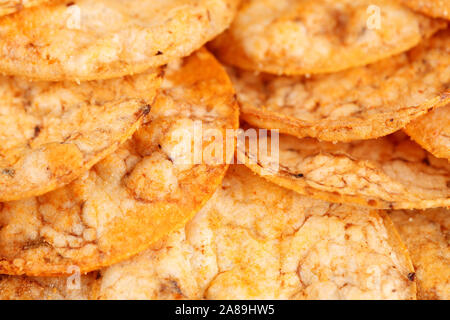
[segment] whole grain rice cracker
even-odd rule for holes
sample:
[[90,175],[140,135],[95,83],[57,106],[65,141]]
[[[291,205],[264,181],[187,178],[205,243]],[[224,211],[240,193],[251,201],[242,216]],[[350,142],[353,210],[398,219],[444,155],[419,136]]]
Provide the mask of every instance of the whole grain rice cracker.
[[243,166],[233,165],[230,169],[220,188],[202,210],[183,228],[175,232],[136,257],[103,270],[95,285],[92,297],[96,299],[362,299],[414,299],[416,294],[412,267],[408,254],[389,219],[371,210],[333,204],[304,197],[270,183],[259,177]]
[[[238,156],[241,162],[249,166],[254,172],[275,183],[304,195],[332,202],[355,204],[367,207],[382,209],[423,209],[450,205],[450,163],[445,159],[438,159],[424,150],[401,131],[383,138],[347,143],[329,143],[310,138],[299,139],[292,136],[280,135],[278,141],[270,136],[251,134],[258,131],[246,131],[245,144],[242,135],[238,144]],[[255,143],[258,138],[259,146]]]
[[113,152],[134,133],[141,123],[144,116],[148,113],[161,85],[162,70],[154,70],[139,75],[107,80],[85,82],[78,84],[74,82],[32,82],[24,78],[0,76],[0,201],[12,201],[43,194],[69,183],[78,177],[107,155]]
[[362,139],[369,139],[387,135],[405,127],[410,122],[425,114],[430,110],[450,103],[450,31],[445,31],[424,42],[410,51],[364,67],[359,67],[333,74],[308,77],[289,77],[255,73],[229,68],[229,72],[236,89],[243,119],[254,126],[273,129],[302,138],[307,136],[329,141],[342,141],[346,142]]
[[93,80],[117,77],[142,72],[151,67],[161,66],[175,59],[188,55],[228,27],[235,13],[238,0],[167,0],[163,1],[145,0],[67,0],[36,7],[0,19],[0,72],[11,75],[19,75],[42,80]]
[[[168,67],[161,94],[153,106],[145,124],[123,145],[114,153],[105,158],[81,177],[65,187],[35,198],[0,204],[0,273],[15,275],[48,276],[68,274],[73,266],[77,266],[82,274],[126,259],[142,251],[167,234],[182,227],[204,204],[220,184],[234,151],[234,135],[231,144],[231,152],[222,155],[228,159],[218,159],[214,151],[224,144],[229,144],[228,139],[216,140],[208,134],[214,130],[225,135],[225,130],[238,128],[238,109],[231,83],[225,71],[209,52],[202,50],[183,60],[175,62]],[[198,163],[190,158],[198,154],[188,149],[199,136],[190,133],[196,122],[202,124],[199,153],[204,159]]]

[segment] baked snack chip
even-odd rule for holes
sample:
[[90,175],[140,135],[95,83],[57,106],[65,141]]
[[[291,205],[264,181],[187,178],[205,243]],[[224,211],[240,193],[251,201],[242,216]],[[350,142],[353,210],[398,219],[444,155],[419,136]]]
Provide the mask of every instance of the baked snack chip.
[[234,17],[238,0],[168,0],[162,1],[142,0],[66,0],[51,4],[39,6],[0,19],[0,72],[10,75],[19,75],[42,80],[71,80],[84,81],[118,77],[142,72],[151,67],[161,66],[175,59],[189,55],[226,28]]
[[396,226],[410,253],[415,268],[418,287],[418,299],[441,300],[450,300],[450,211],[447,209],[440,208],[423,211],[394,211],[389,214]]
[[314,137],[322,140],[347,142],[362,139],[371,139],[390,134],[405,127],[410,122],[425,114],[430,110],[450,103],[450,49],[448,45],[450,41],[450,31],[443,31],[410,51],[367,66],[332,74],[307,77],[289,77],[255,73],[229,68],[229,72],[236,89],[243,119],[254,126],[273,129],[299,137]]
[[101,81],[91,81],[78,84],[74,82],[32,82],[24,78],[0,76],[0,201],[9,201],[22,199],[46,193],[71,182],[82,174],[103,158],[114,151],[135,132],[141,123],[144,116],[148,113],[161,85],[162,71],[157,69],[139,75]]
[[424,148],[437,157],[442,158],[450,159],[450,105],[432,111],[407,125],[405,129],[406,133],[414,140]]
[[[162,92],[154,104],[145,124],[123,145],[114,153],[105,158],[81,177],[65,187],[35,198],[0,204],[0,272],[13,275],[50,276],[68,274],[71,267],[76,266],[84,273],[104,267],[128,258],[144,250],[154,242],[185,224],[196,213],[215,191],[225,174],[232,152],[227,156],[227,162],[210,155],[212,146],[230,142],[223,140],[213,141],[214,136],[208,136],[212,129],[224,135],[227,129],[238,129],[238,110],[231,82],[222,66],[204,49],[187,58],[169,65],[162,87]],[[188,134],[196,121],[201,122],[203,129],[200,139],[202,149],[196,150],[207,159],[198,163],[189,160],[197,154],[184,148],[191,145],[197,136]],[[234,135],[231,146],[234,152]]]
[[101,299],[309,299],[415,299],[415,283],[412,278],[413,270],[408,254],[388,219],[383,219],[375,211],[332,204],[307,198],[263,180],[243,166],[233,165],[230,169],[220,188],[206,205],[187,226],[170,235],[150,249],[133,258],[103,270],[95,286],[92,298]]
[[335,72],[372,63],[410,49],[439,29],[446,27],[444,22],[430,19],[409,9],[395,1],[377,0],[314,0],[244,0],[232,25],[226,32],[213,41],[211,47],[223,62],[248,70],[262,71],[274,74],[297,75]]
[[267,152],[263,149],[256,150],[256,139],[247,133],[252,139],[239,139],[237,152],[240,161],[250,167],[254,172],[275,183],[304,195],[332,202],[355,204],[367,207],[382,209],[420,209],[450,206],[450,164],[447,160],[435,158],[410,139],[406,134],[399,132],[389,136],[377,139],[334,144],[310,138],[298,139],[292,136],[279,135],[279,154],[271,153],[271,146],[276,144],[271,141],[271,137],[260,137],[259,146],[267,146]]

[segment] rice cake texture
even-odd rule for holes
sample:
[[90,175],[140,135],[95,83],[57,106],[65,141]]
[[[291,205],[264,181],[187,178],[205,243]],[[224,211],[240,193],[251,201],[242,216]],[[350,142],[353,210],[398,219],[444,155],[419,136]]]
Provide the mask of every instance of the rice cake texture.
[[23,78],[0,76],[0,201],[12,201],[43,194],[70,183],[107,155],[113,152],[137,130],[144,116],[148,113],[161,85],[162,75],[161,70],[154,70],[143,74],[110,80],[85,82],[78,84],[74,82],[32,82]]
[[360,67],[333,74],[308,77],[291,77],[260,74],[229,68],[229,72],[236,89],[241,108],[242,118],[252,125],[264,128],[277,129],[284,133],[300,137],[312,137],[327,141],[341,141],[346,142],[362,139],[369,139],[387,135],[403,128],[410,122],[425,114],[431,109],[444,106],[450,102],[450,31],[445,31],[426,41],[410,51],[364,67]]
[[350,0],[243,0],[237,15],[230,28],[213,42],[211,47],[223,62],[248,70],[289,75],[328,73],[344,70],[352,67],[363,66],[408,50],[415,46],[439,29],[445,27],[445,23],[416,13],[395,1],[377,0],[354,1]]
[[425,211],[396,211],[389,213],[410,253],[416,272],[419,299],[434,300],[450,300],[450,213],[448,209],[439,208]]
[[233,165],[230,169],[221,187],[192,221],[148,250],[132,259],[103,270],[95,286],[93,298],[104,299],[415,299],[415,283],[411,279],[412,266],[406,251],[389,221],[382,218],[374,211],[333,204],[304,197],[265,181],[243,166]]
[[334,144],[310,138],[298,139],[292,136],[279,135],[279,154],[271,153],[272,142],[270,137],[259,139],[260,146],[267,146],[268,152],[256,151],[255,144],[246,139],[246,145],[242,142],[238,143],[238,154],[240,161],[250,167],[254,172],[275,183],[304,195],[332,202],[355,204],[362,206],[381,209],[420,209],[450,206],[450,165],[447,160],[435,158],[410,139],[406,134],[399,132],[392,135],[377,139]]
[[110,78],[143,72],[149,68],[163,65],[175,59],[189,55],[226,28],[234,17],[238,0],[68,0],[40,6],[0,19],[0,72],[10,75],[19,75],[42,80],[76,80],[80,81]]
[[68,274],[71,267],[76,266],[84,273],[122,261],[142,251],[167,234],[182,227],[203,205],[212,195],[222,180],[227,168],[226,161],[196,164],[185,161],[191,154],[182,147],[191,144],[193,137],[186,135],[184,130],[197,120],[202,121],[205,134],[203,146],[203,156],[208,155],[207,148],[213,143],[206,134],[208,129],[214,129],[223,133],[228,129],[236,129],[238,125],[238,110],[231,82],[222,66],[206,51],[201,51],[168,67],[161,94],[157,99],[147,120],[131,139],[81,177],[65,187],[39,197],[13,202],[0,203],[0,273],[13,275],[50,276]]

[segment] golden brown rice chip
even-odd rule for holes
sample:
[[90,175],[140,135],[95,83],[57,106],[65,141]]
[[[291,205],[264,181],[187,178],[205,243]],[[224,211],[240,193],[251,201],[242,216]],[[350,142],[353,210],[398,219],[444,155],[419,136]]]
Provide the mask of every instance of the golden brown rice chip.
[[450,160],[450,105],[446,106],[433,111],[410,123],[405,129],[405,130],[410,137],[435,156],[441,158],[445,158]]
[[[332,202],[355,204],[372,208],[387,209],[423,209],[450,205],[450,165],[447,160],[436,158],[424,150],[403,133],[399,132],[392,135],[377,139],[334,144],[310,138],[299,139],[292,136],[279,135],[279,160],[275,153],[271,153],[272,137],[261,137],[259,143],[263,146],[268,146],[266,153],[263,148],[256,152],[257,146],[254,138],[246,140],[245,148],[240,137],[238,145],[238,156],[240,161],[250,167],[254,172],[275,183],[304,195]],[[247,136],[251,136],[251,131],[246,131]]]
[[32,82],[23,78],[0,76],[0,201],[9,201],[23,199],[45,193],[67,184],[74,180],[107,155],[113,152],[134,133],[142,121],[143,116],[148,113],[161,84],[161,70],[155,70],[139,75],[101,81],[84,82],[79,84],[72,82]]
[[97,273],[92,273],[90,274],[81,276],[79,280],[71,277],[49,278],[38,277],[12,276],[0,275],[0,300],[88,300],[91,293],[92,287]]
[[147,122],[120,148],[93,167],[89,172],[65,187],[36,198],[0,204],[0,273],[17,275],[50,276],[71,273],[67,270],[74,265],[83,273],[98,269],[126,259],[144,250],[150,245],[172,231],[178,229],[191,219],[218,187],[227,169],[225,161],[204,160],[197,164],[188,161],[193,152],[183,148],[191,145],[195,136],[187,134],[195,121],[202,121],[204,139],[202,152],[204,157],[208,156],[208,147],[213,146],[207,130],[214,129],[222,133],[227,129],[236,129],[238,125],[238,109],[231,82],[225,71],[212,55],[202,50],[181,61],[169,66],[161,94],[153,106]]
[[14,13],[23,9],[43,4],[50,1],[54,2],[57,0],[0,0],[0,16],[2,16]]
[[447,209],[440,208],[423,211],[396,211],[389,213],[408,248],[416,270],[416,274],[418,289],[418,295],[419,299],[434,299],[450,300],[450,211]]
[[278,129],[282,132],[299,137],[312,137],[327,141],[341,141],[346,142],[362,139],[369,139],[387,135],[405,127],[409,122],[423,115],[433,108],[443,106],[450,102],[450,32],[446,31],[439,34],[410,51],[365,67],[360,67],[334,74],[306,77],[288,77],[260,74],[229,68],[229,73],[235,86],[241,107],[242,118],[252,125],[264,128]]
[[446,0],[402,0],[402,3],[407,6],[414,10],[429,16],[436,18],[442,18],[450,20],[450,1]]
[[298,75],[336,72],[353,67],[363,66],[408,50],[415,46],[438,30],[445,27],[445,22],[433,20],[410,10],[394,1],[378,0],[364,0],[360,1],[344,0],[244,0],[230,28],[212,43],[211,47],[223,62],[248,70],[262,71],[275,74]]
[[57,3],[37,7],[0,19],[0,72],[10,75],[19,75],[42,80],[93,80],[117,77],[143,72],[149,68],[163,65],[172,60],[188,55],[228,27],[235,13],[238,0],[168,0],[164,1],[142,0],[65,0]]
[[388,220],[384,220],[374,211],[329,203],[304,197],[265,181],[243,166],[233,165],[230,169],[220,188],[202,210],[183,228],[134,258],[103,270],[94,290],[93,298],[102,299],[415,299],[415,281],[411,277],[413,270],[408,254]]

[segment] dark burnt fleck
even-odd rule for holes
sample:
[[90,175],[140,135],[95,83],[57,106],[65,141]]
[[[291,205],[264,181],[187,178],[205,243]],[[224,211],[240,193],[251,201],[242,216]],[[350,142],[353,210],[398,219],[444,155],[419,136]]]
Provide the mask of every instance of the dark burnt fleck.
[[6,168],[2,170],[2,174],[10,176],[10,177],[14,177],[15,173],[15,170],[14,169]]
[[163,55],[163,52],[162,51],[158,51],[156,54],[156,56]]
[[73,6],[71,5],[75,5],[75,2],[73,1],[69,2],[65,5],[68,7]]
[[409,273],[408,276],[407,276],[410,281],[415,281],[416,274],[414,273]]
[[34,138],[38,137],[41,131],[41,127],[39,126],[35,126],[34,131]]
[[304,174],[300,173],[299,174],[295,174],[295,177],[299,178],[303,178],[304,176]]
[[144,116],[149,114],[151,110],[151,106],[149,105],[147,105],[142,108],[142,112]]

